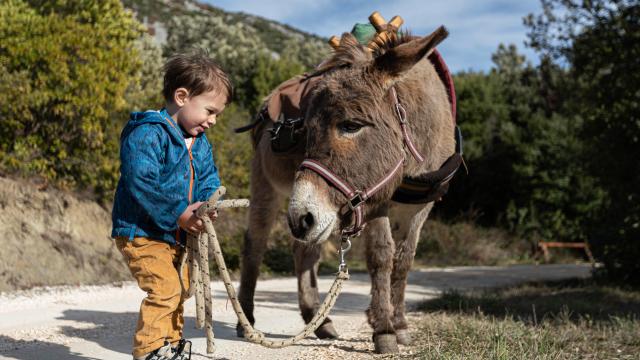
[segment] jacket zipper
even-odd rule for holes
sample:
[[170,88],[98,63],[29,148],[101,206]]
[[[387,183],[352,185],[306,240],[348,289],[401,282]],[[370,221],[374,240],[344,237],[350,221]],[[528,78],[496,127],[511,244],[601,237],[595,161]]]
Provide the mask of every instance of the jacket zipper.
[[[195,143],[197,139],[196,137],[192,137],[192,141],[189,147],[187,148],[189,157],[190,179],[189,183],[188,202],[189,206],[192,201],[192,192],[194,180],[194,176],[195,170],[193,166],[193,161],[192,148]],[[180,227],[178,227],[176,231],[176,244],[181,245],[180,240]],[[162,116],[172,127],[182,133],[173,123],[171,120],[167,119],[163,116]]]
[[[189,157],[190,173],[188,200],[189,206],[192,202],[192,192],[194,180],[195,172],[193,165],[193,161],[192,148],[195,143],[197,139],[196,137],[192,137],[191,145],[187,148]],[[180,240],[180,226],[176,231],[176,243],[181,246],[183,246]]]

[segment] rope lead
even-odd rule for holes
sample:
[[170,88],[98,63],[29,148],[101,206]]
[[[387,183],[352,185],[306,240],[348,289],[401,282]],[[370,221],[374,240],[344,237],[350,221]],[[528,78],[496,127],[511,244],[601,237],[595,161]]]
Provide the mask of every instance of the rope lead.
[[181,256],[179,274],[182,284],[184,264],[188,262],[191,276],[189,290],[182,289],[187,298],[196,295],[196,328],[205,328],[207,343],[207,353],[212,355],[215,351],[212,310],[211,282],[209,270],[209,247],[213,247],[213,255],[227,292],[228,296],[240,323],[244,330],[244,337],[251,342],[270,348],[280,348],[290,346],[304,339],[317,329],[324,321],[333,307],[342,288],[344,281],[349,279],[348,269],[344,257],[351,247],[350,237],[342,237],[339,253],[340,257],[340,265],[333,284],[316,314],[300,333],[285,340],[272,340],[266,339],[264,334],[252,326],[246,317],[238,300],[227,269],[213,224],[208,214],[218,209],[249,206],[249,201],[245,199],[224,200],[219,201],[220,197],[225,194],[226,189],[221,185],[207,202],[196,211],[196,215],[204,222],[205,231],[197,235],[188,234],[186,249]]

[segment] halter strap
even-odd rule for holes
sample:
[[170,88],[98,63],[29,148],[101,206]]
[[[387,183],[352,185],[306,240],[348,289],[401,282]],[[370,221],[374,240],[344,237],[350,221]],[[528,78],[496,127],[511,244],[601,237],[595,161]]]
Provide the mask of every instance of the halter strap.
[[414,158],[418,163],[422,163],[425,160],[423,155],[419,151],[412,141],[407,128],[406,111],[399,101],[395,87],[391,87],[390,92],[391,98],[394,103],[394,107],[396,115],[399,120],[402,133],[403,141],[406,146]]
[[350,208],[354,215],[352,226],[341,231],[343,236],[357,236],[364,229],[363,214],[364,203],[373,195],[381,189],[385,185],[392,180],[395,175],[401,168],[405,159],[400,159],[391,171],[376,183],[363,191],[355,189],[345,181],[326,167],[317,161],[312,159],[306,159],[300,164],[300,169],[306,168],[315,172],[328,182],[336,187],[347,199],[346,205]]

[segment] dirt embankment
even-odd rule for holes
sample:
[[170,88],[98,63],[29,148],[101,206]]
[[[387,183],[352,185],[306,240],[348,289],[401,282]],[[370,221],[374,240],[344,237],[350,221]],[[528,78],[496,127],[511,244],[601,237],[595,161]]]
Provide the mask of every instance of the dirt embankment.
[[93,201],[83,200],[69,193],[51,189],[40,190],[36,185],[21,181],[0,177],[0,234],[2,234],[2,246],[0,246],[0,291],[12,290],[44,285],[77,284],[96,284],[122,280],[130,280],[130,275],[110,237],[111,224],[110,213]]

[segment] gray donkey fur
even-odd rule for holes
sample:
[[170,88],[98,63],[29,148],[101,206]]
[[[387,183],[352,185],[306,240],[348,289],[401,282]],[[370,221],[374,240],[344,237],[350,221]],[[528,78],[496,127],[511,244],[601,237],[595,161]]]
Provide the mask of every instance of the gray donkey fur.
[[[253,300],[257,278],[270,231],[283,200],[290,197],[288,218],[291,231],[299,239],[293,244],[300,310],[305,323],[311,320],[320,303],[317,285],[317,266],[320,255],[320,243],[349,225],[352,217],[339,215],[346,200],[343,195],[314,172],[307,170],[297,171],[304,158],[316,159],[357,189],[365,189],[384,177],[402,156],[406,160],[403,168],[392,181],[366,202],[365,219],[368,223],[361,236],[352,240],[366,242],[366,258],[371,281],[371,302],[366,314],[373,331],[377,352],[397,352],[397,343],[408,344],[410,340],[405,312],[404,295],[408,272],[412,265],[419,233],[434,203],[409,206],[391,201],[392,195],[404,176],[416,176],[438,169],[455,150],[454,127],[449,100],[444,86],[426,55],[448,35],[442,26],[429,36],[418,38],[406,36],[394,37],[374,55],[348,34],[344,34],[340,46],[332,57],[318,69],[324,75],[313,91],[306,109],[305,122],[307,137],[304,149],[284,155],[274,153],[270,146],[269,122],[262,122],[253,132],[255,155],[252,162],[251,185],[251,206],[242,259],[242,269],[239,299],[248,318],[253,323]],[[395,87],[401,102],[406,109],[410,136],[426,160],[420,164],[404,150],[400,126],[388,93],[391,86]],[[336,338],[337,334],[329,318],[315,333],[319,338]]]

